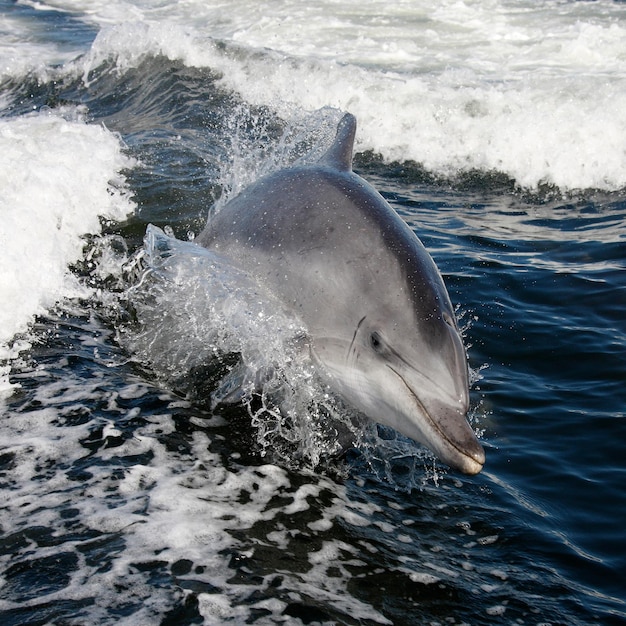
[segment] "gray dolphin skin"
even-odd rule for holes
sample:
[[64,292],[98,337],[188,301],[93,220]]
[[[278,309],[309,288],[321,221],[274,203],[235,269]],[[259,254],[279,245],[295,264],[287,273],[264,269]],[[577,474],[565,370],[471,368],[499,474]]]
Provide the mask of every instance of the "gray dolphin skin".
[[284,169],[257,181],[229,202],[210,220],[196,242],[228,258],[268,289],[307,329],[311,355],[320,375],[338,395],[373,421],[387,425],[431,449],[444,463],[466,474],[480,473],[485,461],[484,452],[466,418],[469,401],[467,358],[449,297],[437,267],[415,234],[373,187],[351,170],[356,119],[348,113],[340,121],[334,143],[317,164]]

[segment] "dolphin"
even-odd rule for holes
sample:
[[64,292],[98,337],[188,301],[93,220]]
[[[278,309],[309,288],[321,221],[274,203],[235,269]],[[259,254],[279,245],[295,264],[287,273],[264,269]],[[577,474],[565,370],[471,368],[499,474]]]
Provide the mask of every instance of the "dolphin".
[[291,167],[261,178],[225,204],[207,223],[195,242],[228,258],[265,287],[306,327],[311,358],[323,380],[344,400],[373,421],[389,426],[429,448],[441,461],[466,474],[480,473],[485,461],[484,452],[466,418],[469,402],[467,358],[452,306],[438,268],[416,235],[374,188],[351,170],[356,118],[348,113],[339,122],[334,142],[316,164]]

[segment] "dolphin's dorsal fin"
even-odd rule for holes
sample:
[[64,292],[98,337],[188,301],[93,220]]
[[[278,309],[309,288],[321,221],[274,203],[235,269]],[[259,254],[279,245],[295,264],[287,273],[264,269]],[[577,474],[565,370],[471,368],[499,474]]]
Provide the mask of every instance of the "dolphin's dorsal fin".
[[325,164],[341,171],[350,171],[352,167],[353,148],[356,129],[356,119],[351,113],[346,113],[340,121],[337,127],[337,132],[333,143],[324,155],[320,159],[320,163]]

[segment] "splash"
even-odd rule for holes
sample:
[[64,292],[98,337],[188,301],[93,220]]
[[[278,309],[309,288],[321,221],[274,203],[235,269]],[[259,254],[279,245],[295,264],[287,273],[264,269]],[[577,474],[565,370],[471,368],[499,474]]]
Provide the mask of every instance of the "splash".
[[336,108],[326,107],[309,112],[294,106],[284,111],[283,117],[278,117],[265,107],[254,107],[242,102],[232,109],[226,120],[224,128],[228,141],[227,158],[221,162],[221,171],[218,183],[224,191],[210,213],[216,213],[232,198],[258,179],[289,166],[315,163],[323,155],[334,139],[336,127],[344,112]]
[[305,330],[296,318],[285,313],[271,295],[227,260],[193,243],[178,240],[151,225],[147,230],[142,257],[143,269],[139,280],[126,294],[134,315],[134,322],[123,327],[120,333],[123,342],[141,362],[145,363],[168,385],[198,402],[210,405],[214,410],[222,405],[237,402],[246,407],[254,427],[260,456],[288,466],[302,464],[313,467],[341,450],[339,431],[352,432],[349,415],[339,410],[339,404],[317,378],[309,356]]

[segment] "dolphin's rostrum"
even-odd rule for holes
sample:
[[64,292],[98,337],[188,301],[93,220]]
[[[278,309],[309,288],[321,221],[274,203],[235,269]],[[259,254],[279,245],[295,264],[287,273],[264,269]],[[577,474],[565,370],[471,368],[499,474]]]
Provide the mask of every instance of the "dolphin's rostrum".
[[375,422],[385,424],[430,448],[442,461],[467,474],[480,472],[486,456],[466,418],[469,399],[466,355],[446,288],[436,265],[414,233],[374,188],[351,170],[356,119],[347,113],[339,123],[335,141],[317,164],[286,169],[262,178],[227,203],[209,222],[195,242],[226,256],[265,286],[307,327],[312,357],[321,375],[336,393]]

